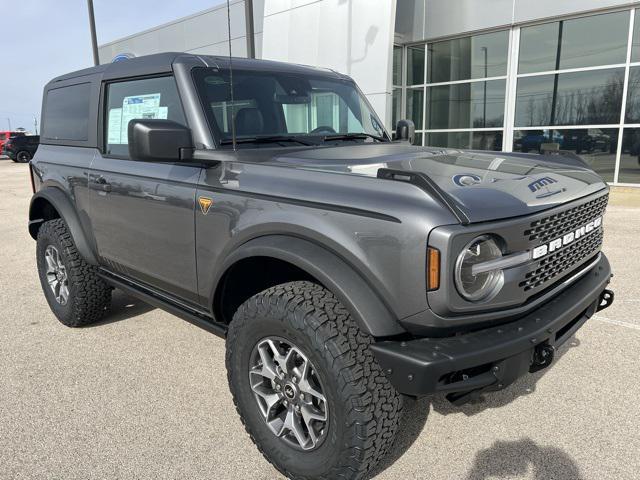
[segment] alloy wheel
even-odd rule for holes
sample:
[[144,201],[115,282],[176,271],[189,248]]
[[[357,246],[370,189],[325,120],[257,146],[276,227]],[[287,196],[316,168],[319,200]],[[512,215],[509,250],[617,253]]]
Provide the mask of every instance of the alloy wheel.
[[66,304],[68,300],[69,294],[68,278],[66,268],[56,247],[50,245],[45,249],[46,273],[47,281],[52,291],[57,302],[62,305]]
[[267,337],[258,342],[254,348],[250,358],[249,381],[257,403],[267,425],[274,435],[280,438],[293,448],[309,451],[320,446],[328,431],[328,405],[316,369],[306,355],[294,343],[279,337]]

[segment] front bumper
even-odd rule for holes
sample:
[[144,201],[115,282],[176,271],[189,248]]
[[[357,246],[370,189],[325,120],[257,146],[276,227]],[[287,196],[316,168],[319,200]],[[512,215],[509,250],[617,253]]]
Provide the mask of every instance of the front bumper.
[[383,341],[375,343],[372,348],[379,363],[396,389],[404,394],[417,396],[440,392],[448,392],[450,400],[463,403],[471,394],[504,388],[523,375],[546,367],[551,363],[555,349],[561,345],[577,331],[598,309],[609,307],[614,295],[606,289],[611,277],[611,269],[605,254],[600,254],[599,260],[590,270],[550,301],[520,319],[503,325],[445,338],[423,338],[406,341]]

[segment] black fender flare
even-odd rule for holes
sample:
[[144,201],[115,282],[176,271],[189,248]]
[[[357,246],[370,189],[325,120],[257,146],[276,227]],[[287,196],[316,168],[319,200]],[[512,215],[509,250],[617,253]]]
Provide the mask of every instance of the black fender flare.
[[61,189],[54,187],[45,187],[33,195],[30,203],[29,212],[29,232],[33,239],[37,239],[37,233],[40,227],[45,220],[42,216],[41,211],[38,204],[43,200],[52,205],[68,227],[78,251],[87,263],[94,265],[99,265],[93,249],[82,227],[80,220],[71,200]]
[[333,293],[354,317],[362,329],[374,337],[385,337],[407,333],[390,309],[356,269],[330,250],[308,240],[286,235],[267,235],[250,240],[233,251],[225,260],[215,283],[213,300],[215,293],[220,286],[219,281],[236,262],[251,257],[272,257],[292,264],[306,272],[319,281],[322,285]]

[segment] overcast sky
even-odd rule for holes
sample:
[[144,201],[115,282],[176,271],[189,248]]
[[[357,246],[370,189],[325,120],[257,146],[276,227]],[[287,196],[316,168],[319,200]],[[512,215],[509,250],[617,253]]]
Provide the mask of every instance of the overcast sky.
[[[93,62],[89,32],[86,0],[22,0],[11,2],[10,8],[3,9],[0,36],[3,47],[0,59],[0,130],[8,129],[8,117],[12,128],[23,127],[32,131],[34,127],[34,115],[40,120],[41,99],[43,86],[54,76],[91,66]],[[97,35],[100,44],[221,4],[226,0],[94,0]]]

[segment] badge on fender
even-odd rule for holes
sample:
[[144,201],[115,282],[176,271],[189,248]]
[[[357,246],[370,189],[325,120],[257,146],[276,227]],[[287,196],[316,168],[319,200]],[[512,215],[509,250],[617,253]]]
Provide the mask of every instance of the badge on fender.
[[207,215],[210,208],[213,202],[211,198],[205,197],[199,197],[199,199],[198,199],[201,210],[204,215]]

